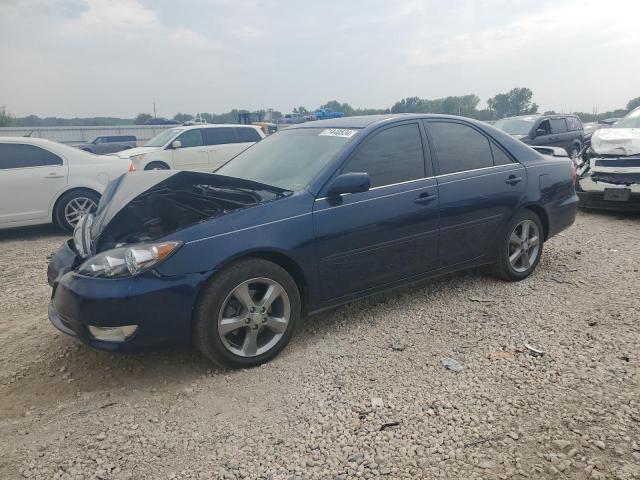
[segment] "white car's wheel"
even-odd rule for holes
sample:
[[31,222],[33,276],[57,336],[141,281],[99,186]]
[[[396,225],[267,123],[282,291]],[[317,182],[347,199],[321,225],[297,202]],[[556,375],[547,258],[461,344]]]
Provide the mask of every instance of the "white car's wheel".
[[54,212],[54,222],[63,229],[67,231],[72,231],[79,220],[83,215],[94,212],[97,208],[101,196],[95,192],[88,190],[74,190],[64,194],[57,202]]

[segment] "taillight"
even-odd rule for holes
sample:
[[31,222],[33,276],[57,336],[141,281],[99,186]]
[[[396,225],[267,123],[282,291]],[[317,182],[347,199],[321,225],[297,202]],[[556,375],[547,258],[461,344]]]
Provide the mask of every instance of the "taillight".
[[136,170],[134,165],[132,161],[130,163],[129,170],[127,171],[131,172],[135,172]]
[[576,182],[577,176],[576,168],[575,164],[572,163],[571,168],[571,173],[572,181],[575,185]]

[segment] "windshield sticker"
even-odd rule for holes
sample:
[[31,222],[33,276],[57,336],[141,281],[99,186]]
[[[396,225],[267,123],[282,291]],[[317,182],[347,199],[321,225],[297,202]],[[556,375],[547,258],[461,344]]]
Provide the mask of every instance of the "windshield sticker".
[[326,129],[321,132],[318,136],[328,136],[335,137],[350,138],[356,134],[358,130],[348,129],[341,129],[333,128],[331,129]]

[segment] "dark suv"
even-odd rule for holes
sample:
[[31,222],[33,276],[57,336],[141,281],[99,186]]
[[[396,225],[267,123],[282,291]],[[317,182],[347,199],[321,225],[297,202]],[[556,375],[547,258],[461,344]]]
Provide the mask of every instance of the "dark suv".
[[97,137],[90,143],[86,143],[77,145],[77,148],[96,154],[109,154],[136,147],[137,145],[136,137],[132,135],[120,135],[118,136],[101,136]]
[[519,139],[524,143],[534,146],[547,146],[560,147],[566,150],[571,157],[577,156],[582,147],[584,132],[581,120],[576,115],[527,115],[506,118],[496,121],[493,126]]

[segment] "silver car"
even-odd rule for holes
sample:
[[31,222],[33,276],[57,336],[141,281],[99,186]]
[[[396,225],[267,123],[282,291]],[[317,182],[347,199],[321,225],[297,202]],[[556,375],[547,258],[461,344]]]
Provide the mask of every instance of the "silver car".
[[137,147],[137,142],[136,137],[132,135],[114,135],[112,136],[101,136],[97,137],[91,142],[78,145],[77,148],[96,154],[106,154],[118,152]]

